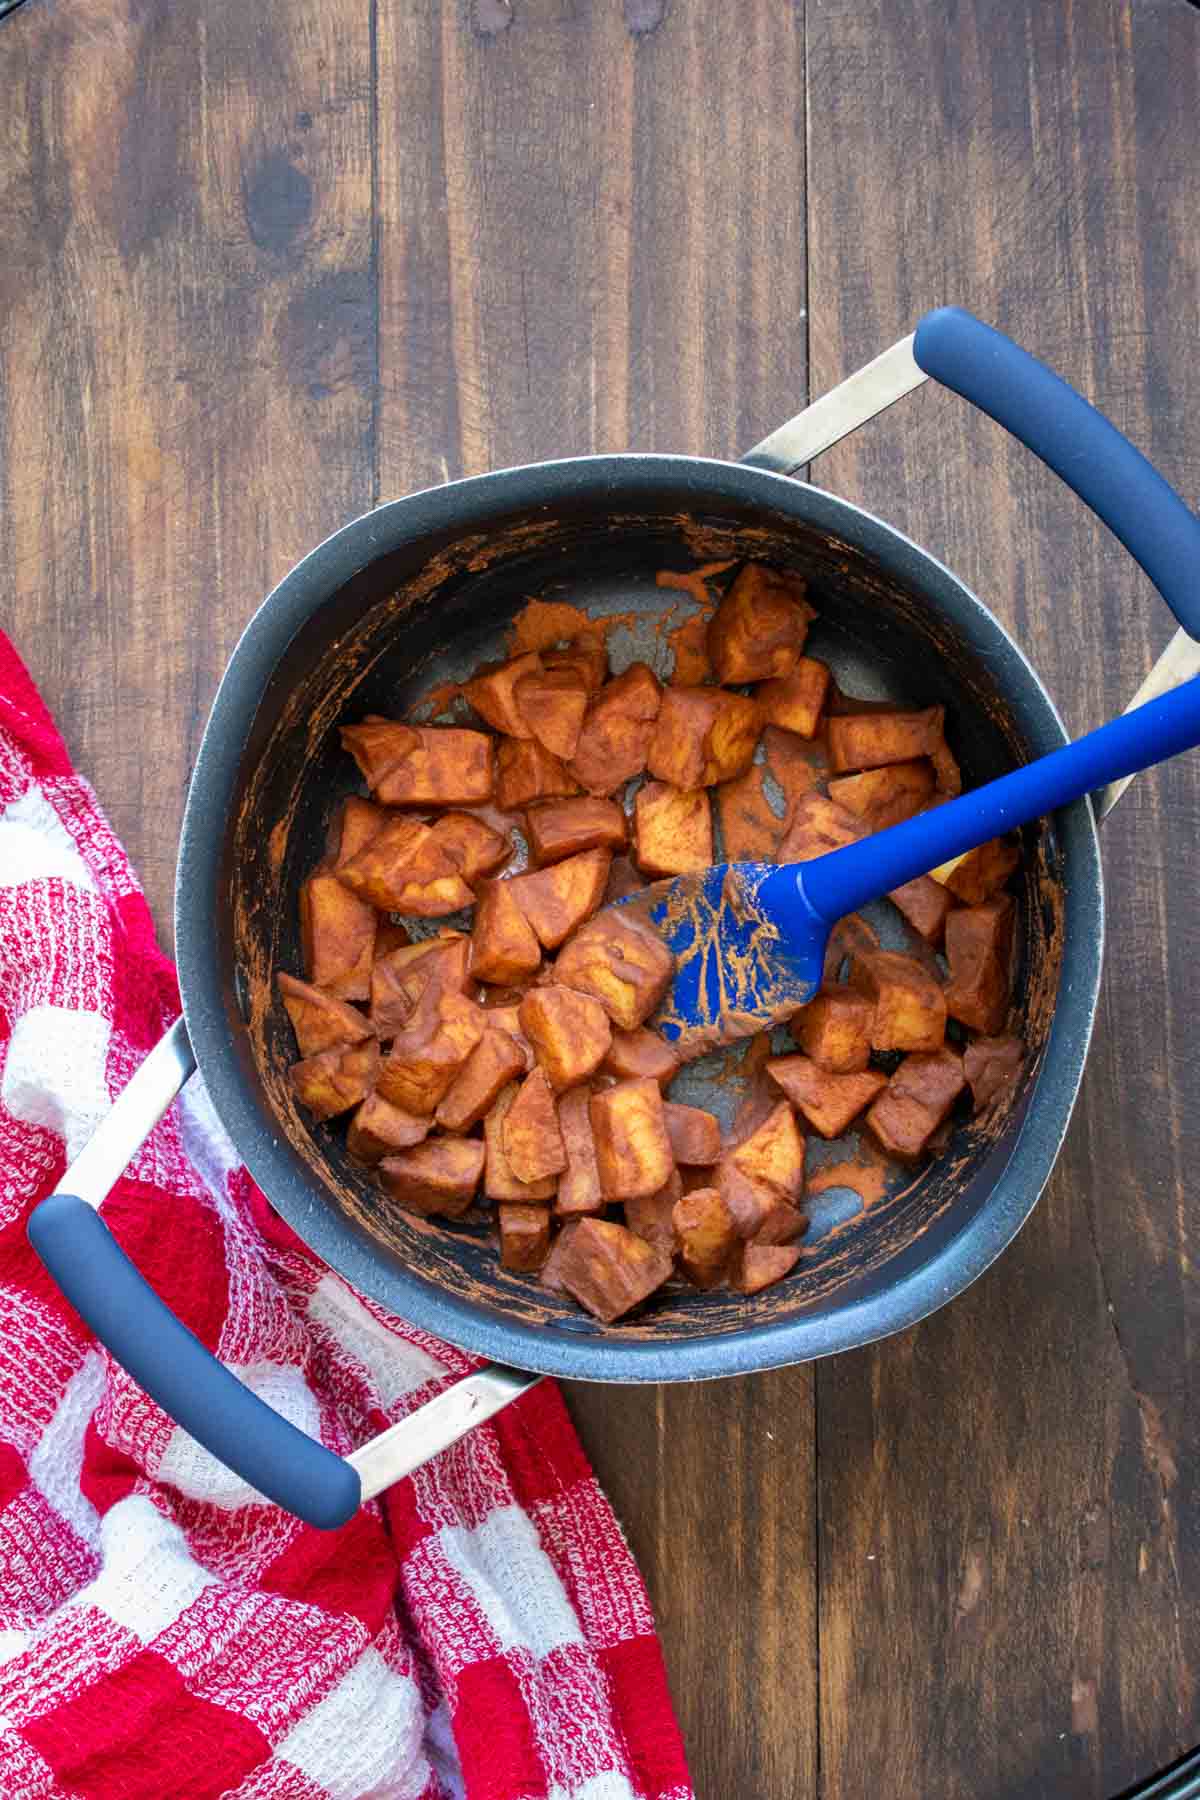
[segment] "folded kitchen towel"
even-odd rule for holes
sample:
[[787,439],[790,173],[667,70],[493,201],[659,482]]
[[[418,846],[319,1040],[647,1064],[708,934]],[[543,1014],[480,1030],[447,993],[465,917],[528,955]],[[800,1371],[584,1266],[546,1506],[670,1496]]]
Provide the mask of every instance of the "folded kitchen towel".
[[[177,986],[128,863],[12,648],[0,634],[0,1791],[6,1800],[447,1800],[689,1800],[691,1790],[645,1589],[552,1385],[543,1384],[333,1533],[316,1532],[260,1498],[188,1438],[106,1355],[50,1283],[25,1238],[29,1209],[54,1186],[116,1094],[178,1011]],[[470,1358],[381,1312],[312,1256],[254,1188],[194,1080],[120,1180],[105,1205],[105,1219],[153,1286],[208,1346],[261,1396],[340,1453],[393,1422],[473,1366]]]

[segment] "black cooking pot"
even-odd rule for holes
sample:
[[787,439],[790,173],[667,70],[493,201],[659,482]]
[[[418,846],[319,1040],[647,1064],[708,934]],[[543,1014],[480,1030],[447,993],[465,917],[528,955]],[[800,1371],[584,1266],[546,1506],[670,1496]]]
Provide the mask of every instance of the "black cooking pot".
[[[263,603],[236,648],[213,707],[188,796],[177,882],[176,929],[184,1019],[150,1057],[63,1183],[30,1224],[38,1254],[103,1342],[170,1414],[255,1487],[315,1523],[329,1525],[520,1391],[538,1372],[612,1382],[682,1380],[773,1368],[861,1345],[911,1324],[963,1290],[1015,1235],[1043,1189],[1066,1131],[1089,1040],[1101,968],[1103,898],[1095,819],[1085,801],[1026,831],[1018,935],[1029,1059],[1020,1089],[1002,1118],[958,1127],[946,1151],[914,1182],[849,1218],[830,1212],[794,1278],[756,1296],[668,1290],[637,1320],[602,1329],[565,1299],[503,1269],[481,1226],[437,1224],[396,1211],[373,1178],[349,1158],[338,1126],[313,1126],[297,1111],[285,1074],[295,1050],[272,972],[300,967],[296,896],[355,773],[338,746],[337,727],[372,711],[403,716],[435,682],[460,679],[502,650],[505,626],[533,594],[618,616],[609,637],[614,663],[655,656],[665,608],[685,604],[655,584],[656,570],[747,557],[804,573],[819,617],[809,642],[847,690],[908,705],[945,704],[950,742],[971,787],[1065,742],[1062,722],[1034,670],[986,607],[930,555],[863,510],[785,475],[932,373],[1010,426],[1097,508],[1169,594],[1182,621],[1200,636],[1200,608],[1173,590],[1170,556],[1186,546],[1195,562],[1200,526],[1133,449],[1057,379],[966,314],[942,313],[752,452],[743,465],[681,456],[599,456],[511,469],[409,496],[354,521],[307,556]],[[165,1311],[111,1239],[96,1210],[104,1192],[192,1068],[192,1049],[216,1109],[251,1173],[298,1235],[352,1284],[402,1317],[496,1363],[343,1462],[269,1411]]]

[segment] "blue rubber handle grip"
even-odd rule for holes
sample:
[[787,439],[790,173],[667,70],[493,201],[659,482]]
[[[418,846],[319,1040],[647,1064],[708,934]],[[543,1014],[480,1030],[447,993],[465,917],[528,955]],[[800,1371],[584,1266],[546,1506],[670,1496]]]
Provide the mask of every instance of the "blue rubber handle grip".
[[56,1193],[40,1203],[29,1218],[28,1235],[35,1251],[62,1292],[112,1355],[159,1405],[211,1453],[260,1492],[311,1525],[332,1530],[349,1520],[361,1504],[361,1479],[350,1464],[293,1426],[243,1385],[170,1311],[133,1265],[98,1213],[78,1197]]
[[1060,476],[1129,550],[1165,599],[1180,625],[1194,638],[1200,639],[1200,521],[1139,451],[1119,431],[1061,379],[1003,335],[960,308],[948,307],[926,314],[916,329],[913,347],[914,360],[925,373],[976,405],[1008,430]]
[[788,914],[799,900],[828,924],[966,851],[1118,779],[1137,772],[1200,744],[1200,675],[1085,736],[960,797],[880,833],[806,863],[782,868],[759,888],[759,900],[773,913]]

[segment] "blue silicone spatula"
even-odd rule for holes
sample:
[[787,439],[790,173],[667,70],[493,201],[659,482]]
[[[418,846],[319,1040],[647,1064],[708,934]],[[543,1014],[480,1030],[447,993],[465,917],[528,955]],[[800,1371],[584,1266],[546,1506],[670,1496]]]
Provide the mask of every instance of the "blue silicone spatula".
[[820,986],[829,932],[838,919],[993,838],[1125,776],[1141,771],[1200,744],[1200,681],[1200,676],[1068,745],[930,811],[849,846],[799,864],[729,863],[657,883],[622,902],[651,923],[676,956],[672,984],[652,1024],[687,1057],[767,1028],[810,1000]]

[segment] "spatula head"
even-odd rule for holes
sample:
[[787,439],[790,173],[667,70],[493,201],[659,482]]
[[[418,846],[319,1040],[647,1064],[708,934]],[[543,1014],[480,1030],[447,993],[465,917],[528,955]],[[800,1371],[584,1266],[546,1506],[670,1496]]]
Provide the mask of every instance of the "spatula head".
[[702,872],[661,881],[618,902],[657,931],[676,957],[675,975],[663,1001],[649,1023],[689,1061],[724,1043],[755,1034],[785,1020],[814,996],[821,983],[828,928],[805,901],[796,871],[763,862],[718,864]]

